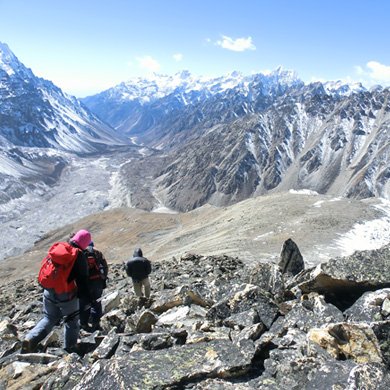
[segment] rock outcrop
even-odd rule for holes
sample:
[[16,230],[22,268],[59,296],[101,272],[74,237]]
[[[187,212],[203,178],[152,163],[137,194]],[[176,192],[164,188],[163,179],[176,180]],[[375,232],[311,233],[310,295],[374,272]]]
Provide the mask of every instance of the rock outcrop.
[[62,329],[56,327],[32,354],[20,354],[20,346],[24,335],[41,316],[41,291],[34,279],[20,281],[0,287],[0,389],[195,389],[199,390],[224,389],[246,390],[257,389],[385,389],[390,388],[390,290],[387,286],[390,279],[390,246],[378,250],[356,253],[351,257],[338,258],[313,269],[303,270],[295,276],[271,264],[260,264],[249,269],[240,259],[223,256],[205,257],[191,254],[154,265],[152,276],[152,298],[140,300],[134,296],[131,282],[119,265],[110,265],[110,285],[105,292],[102,329],[91,334],[81,331],[78,354],[65,352],[61,347]]

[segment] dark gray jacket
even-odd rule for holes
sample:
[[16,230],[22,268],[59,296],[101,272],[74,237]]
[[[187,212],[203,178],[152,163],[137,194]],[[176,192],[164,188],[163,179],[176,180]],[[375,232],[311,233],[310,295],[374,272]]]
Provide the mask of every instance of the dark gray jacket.
[[151,262],[147,258],[143,257],[142,250],[138,247],[134,252],[133,256],[126,264],[125,268],[127,275],[135,281],[141,281],[147,277],[151,272]]

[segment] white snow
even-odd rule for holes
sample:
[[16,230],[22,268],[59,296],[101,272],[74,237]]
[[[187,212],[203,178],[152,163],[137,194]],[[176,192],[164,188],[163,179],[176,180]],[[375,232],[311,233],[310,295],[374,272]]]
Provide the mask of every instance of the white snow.
[[320,195],[315,191],[313,191],[308,189],[304,189],[298,190],[291,189],[290,188],[289,193],[293,194],[306,195]]
[[336,245],[343,251],[342,256],[347,256],[352,254],[356,251],[365,250],[371,250],[378,249],[387,244],[390,243],[390,201],[381,198],[381,204],[374,206],[384,212],[384,216],[381,218],[355,224],[352,229],[347,233],[342,235],[340,239],[336,240]]

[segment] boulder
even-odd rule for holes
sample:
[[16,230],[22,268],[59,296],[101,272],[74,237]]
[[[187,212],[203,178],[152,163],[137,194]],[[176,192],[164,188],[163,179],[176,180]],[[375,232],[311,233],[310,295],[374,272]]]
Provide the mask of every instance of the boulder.
[[277,300],[281,300],[285,291],[283,277],[279,267],[273,264],[265,263],[260,263],[255,266],[251,271],[249,275],[248,282],[259,287],[264,290],[272,294]]
[[304,268],[304,263],[303,258],[297,245],[290,237],[289,239],[284,242],[280,256],[279,268],[283,274],[298,275]]
[[330,324],[324,328],[313,328],[308,333],[308,340],[316,343],[326,350],[336,359],[340,360],[351,359],[358,363],[384,363],[381,355],[379,343],[373,331],[368,325],[364,324],[336,323],[338,324]]
[[101,319],[101,321],[100,325],[104,332],[108,333],[109,332],[110,332],[113,327],[116,327],[118,333],[122,333],[124,330],[126,326],[127,321],[127,317],[125,313],[120,309],[116,309],[118,310],[113,310],[104,315]]
[[226,298],[212,306],[207,313],[207,319],[223,320],[237,313],[241,313],[251,309],[253,309],[257,312],[259,320],[268,328],[269,328],[277,316],[278,312],[278,307],[276,305],[265,291],[258,287],[253,285],[248,284],[241,287],[240,291],[231,294]]
[[148,333],[152,331],[152,327],[158,320],[158,319],[153,312],[149,310],[144,310],[140,315],[136,323],[136,332],[139,333]]
[[154,351],[138,351],[121,358],[114,358],[107,362],[99,361],[94,364],[89,372],[81,380],[74,390],[78,390],[112,388],[139,388],[145,390],[175,386],[193,380],[202,376],[227,378],[241,375],[249,370],[251,362],[251,357],[245,354],[231,342],[223,341],[213,341],[208,343],[200,343]]
[[325,296],[326,300],[333,303],[342,310],[349,308],[364,292],[390,287],[390,244],[380,249],[357,252],[350,256],[335,258],[326,263],[322,263],[316,267],[306,271],[299,275],[293,283],[297,285],[303,293],[316,292]]
[[118,308],[120,304],[120,295],[119,291],[114,291],[104,296],[101,301],[102,305],[103,314],[105,314],[113,310]]
[[365,292],[351,307],[347,309],[344,313],[348,322],[367,322],[380,321],[384,320],[388,317],[386,309],[386,302],[388,302],[390,298],[390,288],[369,292]]
[[91,362],[100,359],[108,359],[112,356],[113,356],[118,345],[119,341],[119,336],[113,331],[111,331],[108,335],[104,337],[104,338],[99,345],[90,355]]

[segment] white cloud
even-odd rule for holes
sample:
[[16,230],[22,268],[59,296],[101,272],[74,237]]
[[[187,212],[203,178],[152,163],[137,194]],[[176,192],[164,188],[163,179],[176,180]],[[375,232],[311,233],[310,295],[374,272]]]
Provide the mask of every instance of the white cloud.
[[370,74],[370,77],[375,80],[381,81],[390,82],[390,66],[387,66],[375,61],[370,61],[366,65],[369,70]]
[[150,56],[146,56],[142,57],[137,57],[138,65],[142,68],[150,71],[155,72],[159,71],[161,66],[160,65],[157,60],[156,60]]
[[182,61],[183,59],[183,54],[179,53],[177,53],[173,55],[173,59],[178,62]]
[[369,61],[364,67],[360,66],[355,66],[355,71],[363,83],[370,85],[377,84],[385,85],[386,86],[390,84],[390,66],[385,65],[380,63],[376,61]]
[[217,45],[225,49],[233,51],[240,52],[247,50],[256,50],[256,46],[252,43],[252,39],[250,36],[246,38],[240,38],[234,39],[230,37],[226,36],[222,36],[222,40],[217,41],[216,44]]

